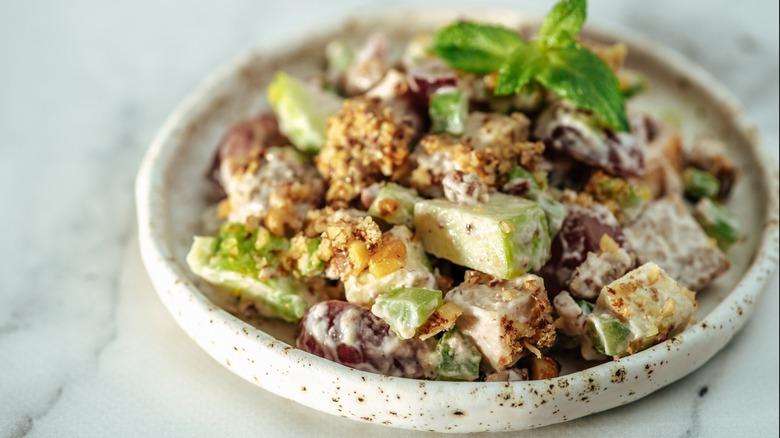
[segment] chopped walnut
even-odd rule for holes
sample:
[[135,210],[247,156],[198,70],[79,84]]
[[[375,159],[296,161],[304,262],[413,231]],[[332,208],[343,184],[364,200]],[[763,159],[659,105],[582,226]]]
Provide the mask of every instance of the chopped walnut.
[[329,204],[345,206],[358,197],[363,189],[371,184],[384,179],[397,179],[403,171],[408,157],[410,144],[414,131],[409,120],[397,118],[389,107],[383,104],[376,98],[357,97],[345,101],[342,110],[329,118],[325,145],[315,160],[319,173],[330,182],[326,197]]
[[325,274],[328,279],[341,279],[349,275],[356,275],[369,266],[370,257],[380,240],[382,233],[378,225],[366,213],[355,210],[335,210],[327,206],[325,209],[311,211],[308,216],[308,223],[304,231],[305,235],[311,237],[321,237],[322,241],[315,255],[327,263]]
[[222,213],[232,222],[244,222],[253,217],[263,221],[265,226],[274,234],[280,236],[293,234],[301,229],[307,211],[319,206],[324,188],[324,183],[306,157],[290,147],[270,147],[255,155],[241,160],[244,164],[239,165],[234,159],[223,159],[221,166],[221,179],[228,198],[220,207]]
[[411,173],[409,184],[424,194],[431,196],[442,196],[442,180],[449,173],[456,171],[476,174],[487,186],[496,187],[514,166],[520,165],[533,170],[541,159],[544,148],[542,142],[528,142],[529,120],[520,113],[514,113],[510,116],[477,112],[473,112],[468,115],[464,136],[460,138],[444,135],[428,135],[422,138],[412,157],[417,167]]
[[423,325],[418,328],[417,333],[418,337],[422,340],[424,340],[443,332],[451,329],[455,324],[458,318],[463,312],[457,304],[450,302],[445,303],[433,313]]
[[553,357],[545,355],[540,355],[539,357],[535,356],[531,356],[530,361],[530,380],[540,380],[558,377],[560,373],[561,366]]

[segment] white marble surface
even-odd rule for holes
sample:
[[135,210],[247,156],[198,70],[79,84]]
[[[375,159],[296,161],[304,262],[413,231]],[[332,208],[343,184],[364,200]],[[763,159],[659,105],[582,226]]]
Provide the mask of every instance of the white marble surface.
[[[180,0],[105,2],[90,0],[33,2],[0,2],[0,229],[0,344],[0,437],[23,436],[397,436],[396,430],[356,423],[316,412],[271,395],[238,378],[199,350],[174,323],[158,299],[141,265],[137,247],[132,192],[134,176],[147,145],[168,112],[199,80],[221,63],[251,47],[301,33],[323,21],[343,16],[373,2],[353,0],[313,1],[266,2],[242,0],[191,2]],[[527,433],[536,436],[778,436],[778,277],[776,273],[753,318],[725,349],[695,373],[638,402],[597,415]],[[589,12],[595,21],[632,28],[678,50],[711,72],[737,96],[761,130],[776,164],[778,160],[778,3],[772,0],[626,2],[595,0]],[[552,1],[494,1],[490,4],[548,10]]]

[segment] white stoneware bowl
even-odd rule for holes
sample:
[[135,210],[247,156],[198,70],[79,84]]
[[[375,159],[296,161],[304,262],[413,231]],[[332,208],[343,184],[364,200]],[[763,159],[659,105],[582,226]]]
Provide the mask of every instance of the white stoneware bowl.
[[163,303],[186,333],[211,356],[233,372],[264,389],[307,406],[341,417],[400,428],[449,432],[500,431],[526,429],[566,421],[629,403],[681,378],[705,363],[731,339],[749,318],[778,260],[778,174],[761,152],[759,134],[727,92],[708,75],[677,54],[633,35],[588,28],[586,34],[598,40],[627,42],[629,49],[628,66],[643,72],[650,80],[652,90],[635,105],[658,112],[675,112],[681,121],[684,140],[705,129],[725,141],[740,170],[729,208],[737,214],[746,236],[728,252],[733,265],[728,273],[698,295],[697,322],[676,337],[638,354],[548,380],[506,383],[482,383],[423,381],[382,376],[354,370],[293,348],[294,326],[261,321],[244,322],[216,305],[211,288],[191,274],[184,260],[193,236],[201,232],[199,218],[208,205],[208,187],[204,176],[219,139],[233,123],[266,109],[265,87],[276,70],[283,69],[293,74],[311,72],[321,64],[324,44],[333,36],[360,38],[377,29],[385,29],[393,39],[407,38],[421,30],[427,30],[462,17],[514,26],[536,24],[535,18],[515,11],[418,10],[367,15],[272,50],[257,50],[231,62],[207,79],[172,113],[156,137],[138,174],[136,190],[141,251],[144,263]]

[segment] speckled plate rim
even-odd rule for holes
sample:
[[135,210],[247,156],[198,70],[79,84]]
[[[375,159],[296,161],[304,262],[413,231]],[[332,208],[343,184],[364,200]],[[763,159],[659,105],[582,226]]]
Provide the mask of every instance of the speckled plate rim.
[[[348,368],[298,350],[239,319],[215,305],[187,278],[185,265],[174,257],[165,236],[165,196],[166,174],[179,146],[172,140],[208,102],[208,96],[220,82],[254,59],[259,50],[253,51],[227,64],[209,77],[173,111],[159,131],[143,161],[136,180],[136,198],[141,255],[148,273],[161,299],[184,331],[215,359],[245,379],[273,393],[324,412],[356,420],[409,429],[449,432],[504,431],[526,429],[567,421],[634,401],[692,372],[719,351],[746,322],[778,263],[778,172],[762,147],[758,131],[729,93],[707,73],[674,52],[624,30],[614,31],[588,26],[588,33],[621,40],[633,48],[657,54],[672,69],[703,89],[732,113],[737,127],[751,139],[749,151],[759,164],[760,179],[767,194],[767,212],[756,252],[750,265],[731,293],[702,320],[674,338],[640,353],[572,374],[548,380],[505,383],[477,383],[422,381],[382,376]],[[434,22],[444,22],[460,16],[503,22],[534,22],[536,15],[512,10],[483,10],[460,8],[414,10]],[[401,9],[379,13],[360,20],[391,21],[410,12]],[[263,53],[272,57],[308,41],[310,37]],[[343,26],[343,22],[322,30],[323,35]]]

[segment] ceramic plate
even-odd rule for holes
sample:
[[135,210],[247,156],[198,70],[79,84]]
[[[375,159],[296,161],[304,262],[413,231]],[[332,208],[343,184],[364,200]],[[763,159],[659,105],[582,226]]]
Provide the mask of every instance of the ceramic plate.
[[275,71],[283,69],[293,74],[311,72],[320,65],[325,42],[336,36],[361,39],[375,29],[385,29],[390,37],[398,41],[461,17],[513,26],[534,25],[534,17],[511,11],[425,10],[376,14],[333,27],[305,40],[268,50],[257,50],[229,64],[210,77],[172,113],[151,146],[138,175],[136,189],[141,250],[146,268],[162,301],[185,332],[210,355],[234,373],[267,390],[310,407],[345,418],[408,429],[456,432],[520,430],[566,421],[629,403],[681,378],[705,363],[733,337],[749,318],[778,260],[778,171],[769,168],[771,160],[762,158],[758,133],[730,97],[712,78],[677,54],[630,34],[588,28],[585,33],[596,40],[625,42],[629,47],[627,66],[645,73],[652,90],[633,104],[657,113],[674,112],[681,122],[684,140],[706,129],[728,144],[740,172],[729,206],[749,233],[728,252],[733,265],[726,275],[697,295],[700,305],[696,314],[698,322],[676,337],[638,354],[549,380],[503,383],[421,381],[381,376],[351,369],[293,348],[294,326],[261,321],[242,321],[215,304],[211,289],[190,272],[184,260],[193,236],[201,232],[199,220],[209,201],[205,174],[219,139],[233,123],[266,109],[265,88]]

